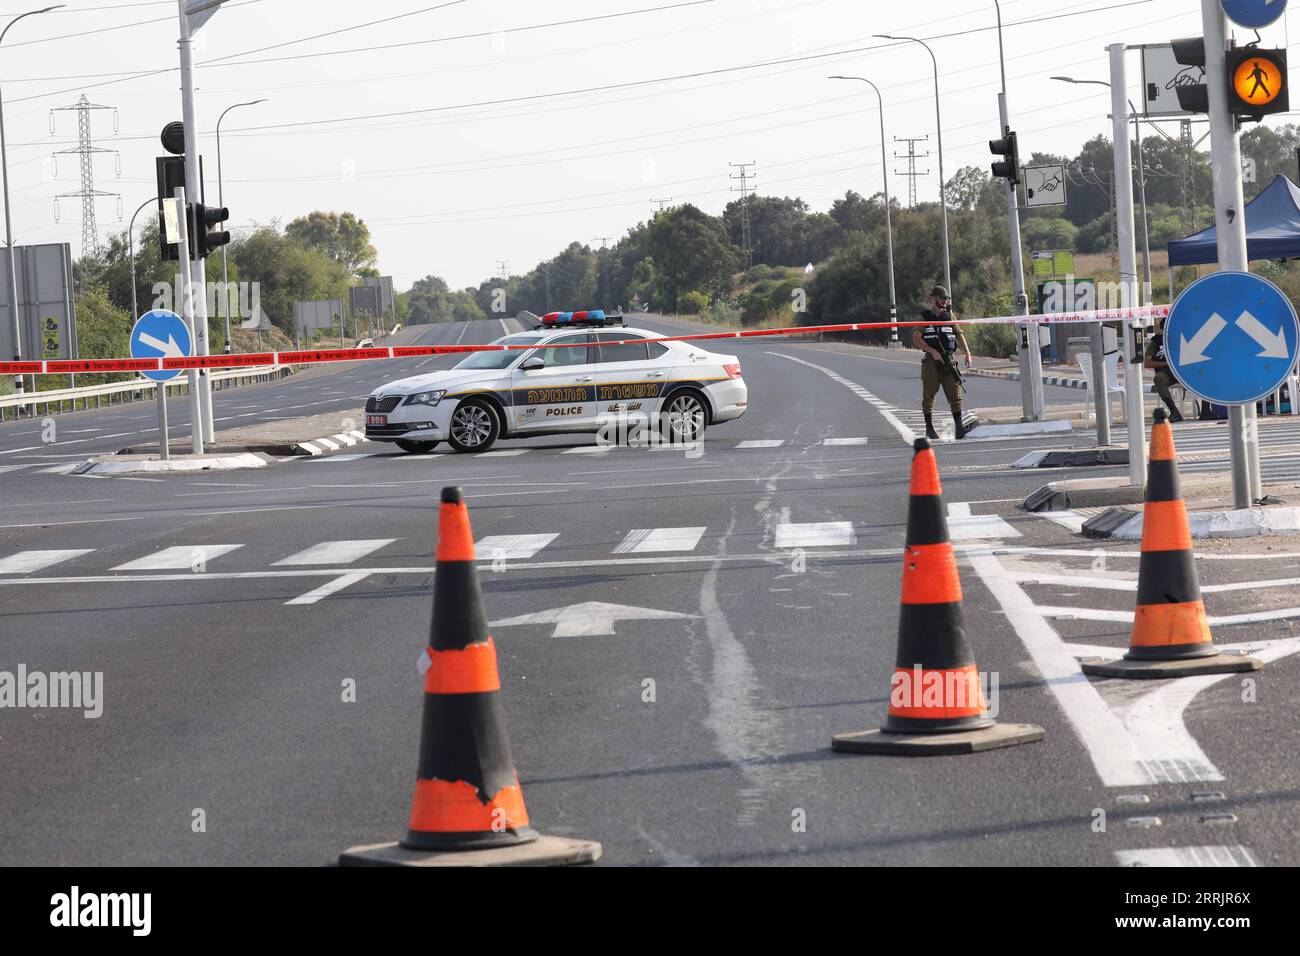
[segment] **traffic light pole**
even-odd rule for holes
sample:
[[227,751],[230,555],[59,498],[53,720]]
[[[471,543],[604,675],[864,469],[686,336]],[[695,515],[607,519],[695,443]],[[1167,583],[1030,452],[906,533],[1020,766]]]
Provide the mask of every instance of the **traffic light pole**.
[[[1128,136],[1128,108],[1125,58],[1126,46],[1120,42],[1109,46],[1114,154],[1114,193],[1120,267],[1120,305],[1124,310],[1139,306],[1135,236],[1134,205],[1131,149]],[[1142,371],[1144,358],[1140,344],[1140,335],[1145,320],[1127,320],[1125,324],[1126,339],[1122,351],[1128,363],[1125,372],[1125,400],[1128,440],[1130,486],[1140,487],[1146,482],[1146,429]]]
[[[1239,137],[1235,118],[1230,111],[1227,96],[1228,83],[1226,61],[1226,18],[1219,0],[1202,0],[1202,7],[1211,144],[1211,160],[1218,261],[1220,271],[1249,272]],[[1238,509],[1248,508],[1262,496],[1255,403],[1229,406],[1230,452],[1234,507]]]
[[[202,402],[199,388],[200,370],[191,369],[187,373],[190,395],[192,454],[199,455],[204,453],[204,434],[202,426]],[[181,264],[186,263],[190,251],[188,237],[188,221],[189,211],[186,205],[186,191],[184,187],[177,187],[174,194],[177,204],[178,240],[177,245]],[[180,295],[183,321],[188,326],[193,340],[196,334],[194,288],[187,270],[182,267],[179,276],[181,283]],[[165,414],[165,400],[161,407],[160,415]],[[160,418],[160,423],[166,420]]]
[[[1041,349],[1039,342],[1039,325],[1023,325],[1018,346],[1022,388],[1022,410],[1024,421],[1041,421],[1046,419],[1042,372]],[[1024,277],[1023,250],[1021,236],[1016,183],[1004,179],[1007,199],[1013,293],[1013,315],[1029,315],[1029,306]],[[1010,126],[1005,88],[998,96],[1000,118],[1004,137],[1010,137]]]
[[[185,166],[186,192],[192,203],[202,203],[202,192],[200,186],[199,154],[194,100],[192,32],[188,17],[182,8],[179,14],[180,30],[179,46],[183,118],[186,160]],[[192,293],[194,316],[194,355],[209,355],[207,300],[203,250],[191,250],[191,257],[181,256],[181,268],[188,271]],[[198,389],[200,405],[200,413],[197,419],[204,437],[209,443],[213,441],[214,429],[210,372],[203,368],[199,373]],[[205,225],[201,223],[194,223],[194,233],[197,245]]]

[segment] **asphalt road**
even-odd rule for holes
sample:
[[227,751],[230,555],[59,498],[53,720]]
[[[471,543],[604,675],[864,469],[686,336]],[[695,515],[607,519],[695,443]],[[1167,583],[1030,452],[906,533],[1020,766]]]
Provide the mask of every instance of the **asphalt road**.
[[[1,486],[0,593],[0,670],[103,672],[103,712],[0,709],[0,864],[325,864],[349,845],[395,839],[404,831],[416,764],[421,698],[417,661],[428,635],[438,490],[455,483],[467,492],[517,765],[531,819],[542,832],[601,840],[607,864],[1083,864],[1202,861],[1300,863],[1300,727],[1295,702],[1300,543],[1285,538],[1207,545],[1198,564],[1219,643],[1246,646],[1268,660],[1256,675],[1135,686],[1082,678],[1075,658],[1126,646],[1137,549],[1085,541],[1059,522],[1015,510],[1044,477],[1009,467],[1026,451],[1063,445],[1063,439],[941,443],[937,451],[960,561],[967,627],[980,669],[998,677],[998,719],[1043,725],[1044,742],[986,754],[921,760],[832,754],[831,734],[879,725],[893,668],[911,450],[899,430],[918,419],[919,385],[911,354],[765,338],[712,345],[741,357],[752,405],[745,417],[710,430],[699,455],[659,449],[597,450],[593,438],[546,437],[503,443],[489,455],[406,456],[372,444],[257,471],[141,480],[43,475],[37,466],[110,449],[128,428],[147,431],[151,404],[60,417],[107,430],[24,451],[26,421],[0,427]],[[243,404],[260,417],[351,408],[378,380],[454,363],[449,357],[347,367],[217,394],[218,417]],[[410,331],[419,341],[485,342],[501,334],[497,321]],[[972,405],[1016,404],[1018,383],[971,378]],[[689,324],[648,316],[645,328],[682,331]],[[1049,400],[1078,402],[1080,393],[1048,388]]]

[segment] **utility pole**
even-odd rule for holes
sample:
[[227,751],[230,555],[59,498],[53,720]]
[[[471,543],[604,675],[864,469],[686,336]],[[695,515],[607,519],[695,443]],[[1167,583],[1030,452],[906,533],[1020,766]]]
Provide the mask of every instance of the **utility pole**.
[[[114,153],[117,157],[118,172],[120,176],[120,155],[115,151],[94,146],[91,129],[91,111],[113,109],[114,133],[118,132],[117,111],[112,107],[90,103],[83,93],[74,105],[50,109],[50,135],[55,133],[54,112],[76,111],[78,115],[78,147],[58,151],[53,155],[77,155],[79,159],[81,188],[77,192],[57,194],[55,198],[55,218],[58,222],[58,198],[77,198],[81,199],[82,221],[82,233],[81,246],[83,255],[98,254],[102,248],[98,233],[95,202],[98,197],[117,197],[120,217],[120,194],[96,190],[94,186],[93,156],[98,153]],[[54,172],[57,177],[57,165]]]
[[599,256],[604,294],[602,298],[599,289],[596,297],[601,308],[612,298],[610,287],[609,272],[608,243],[613,237],[595,237],[592,241],[602,242]]
[[893,158],[906,158],[907,164],[906,172],[897,169],[894,174],[908,178],[908,208],[914,208],[917,203],[917,179],[921,176],[926,176],[930,175],[930,169],[917,172],[917,159],[929,158],[930,152],[918,153],[916,149],[916,143],[928,141],[928,135],[918,138],[906,138],[894,137],[895,143],[907,143],[907,152],[905,157],[901,156],[896,150]]
[[742,232],[742,244],[745,256],[747,270],[752,264],[752,242],[749,203],[750,190],[749,181],[756,175],[748,170],[756,165],[755,161],[737,163],[728,163],[729,167],[738,169],[739,173],[730,175],[731,180],[739,180],[739,187],[732,187],[732,192],[739,192],[741,196],[740,208]]

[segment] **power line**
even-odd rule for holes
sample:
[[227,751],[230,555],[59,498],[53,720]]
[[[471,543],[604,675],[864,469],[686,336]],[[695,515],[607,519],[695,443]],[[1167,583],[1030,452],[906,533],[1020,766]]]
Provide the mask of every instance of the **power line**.
[[[928,134],[920,138],[906,138],[894,137],[894,142],[902,142],[907,144],[907,152],[905,157],[907,161],[907,172],[895,171],[896,175],[905,176],[908,180],[908,206],[912,209],[917,203],[917,178],[923,175],[929,175],[928,169],[921,172],[917,172],[917,159],[926,158],[930,155],[928,151],[920,154],[916,152],[916,143],[921,142],[928,142]],[[894,158],[901,158],[898,152],[894,152]]]
[[729,175],[730,180],[738,180],[740,185],[731,189],[740,193],[740,213],[742,232],[742,246],[745,256],[747,270],[752,264],[752,249],[749,199],[751,191],[747,181],[755,176],[748,169],[756,165],[755,161],[737,163],[728,163],[729,167],[739,169],[739,173]]

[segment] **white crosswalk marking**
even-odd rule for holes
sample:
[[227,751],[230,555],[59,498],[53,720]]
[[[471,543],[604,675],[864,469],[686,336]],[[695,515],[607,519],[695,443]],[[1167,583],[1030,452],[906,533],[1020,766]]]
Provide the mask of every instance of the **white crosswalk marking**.
[[476,457],[505,457],[518,456],[526,453],[531,449],[508,449],[504,450],[495,450],[481,453]]
[[560,536],[556,533],[550,534],[501,535],[487,536],[475,544],[476,557],[480,560],[511,559],[526,559],[532,557]]
[[34,463],[27,464],[20,464],[4,465],[0,466],[0,473],[4,473],[16,471],[27,468],[34,467]]
[[685,527],[676,528],[638,529],[629,532],[620,544],[613,549],[614,554],[683,551],[694,551],[707,527]]
[[349,453],[345,454],[327,455],[309,459],[313,463],[331,462],[343,462],[374,457],[374,453]]
[[738,443],[735,447],[737,449],[773,448],[783,446],[784,440],[746,440]]
[[1257,862],[1248,848],[1241,845],[1218,845],[1213,846],[1169,847],[1115,851],[1117,863],[1125,867],[1258,867]]
[[799,523],[785,523],[777,525],[775,539],[775,548],[780,549],[819,547],[835,547],[852,545],[855,540],[852,522]]
[[58,563],[90,553],[93,549],[70,549],[66,550],[39,550],[23,551],[0,559],[0,574],[22,574],[34,572]]
[[579,446],[567,449],[561,454],[597,454],[606,453],[617,447],[613,445],[594,445],[592,446]]
[[235,545],[186,545],[169,547],[148,556],[113,567],[109,570],[120,571],[179,570],[192,568],[199,562],[206,562],[244,546],[236,543]]
[[995,515],[972,516],[970,504],[965,502],[953,502],[948,505],[948,520],[950,541],[1021,537],[1020,533],[999,516]]
[[823,445],[832,446],[866,445],[869,441],[867,437],[848,437],[844,438],[827,438],[822,443]]
[[322,542],[274,562],[272,566],[325,565],[335,565],[351,563],[374,552],[398,539],[360,539]]

